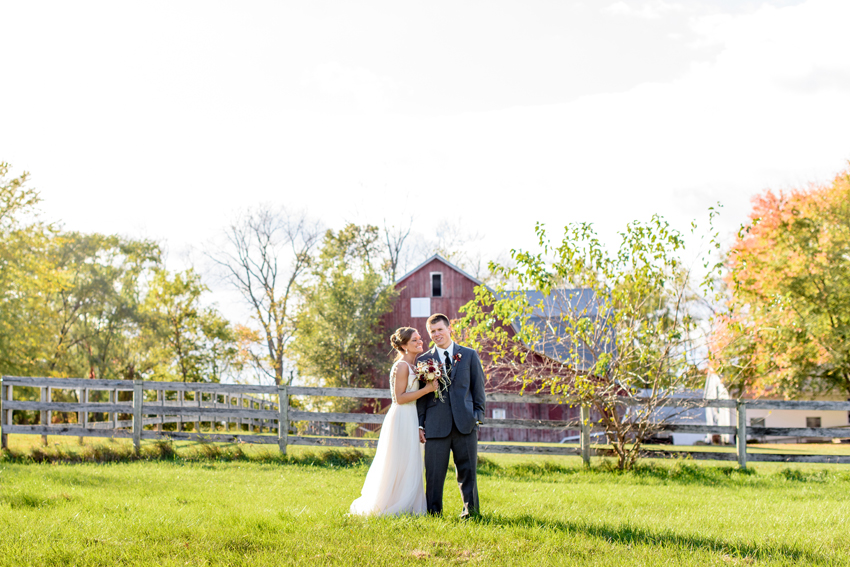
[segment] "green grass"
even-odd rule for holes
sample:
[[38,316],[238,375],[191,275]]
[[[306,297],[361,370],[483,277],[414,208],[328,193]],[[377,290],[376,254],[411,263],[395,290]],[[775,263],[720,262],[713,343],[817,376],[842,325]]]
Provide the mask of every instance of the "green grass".
[[[11,452],[0,458],[0,565],[409,565],[442,564],[491,565],[850,565],[850,467],[835,465],[791,465],[758,462],[745,474],[728,464],[714,465],[684,461],[647,461],[628,474],[611,470],[611,462],[600,461],[588,471],[576,457],[485,456],[479,464],[479,486],[484,515],[475,521],[458,520],[460,500],[451,479],[446,483],[446,517],[354,518],[345,516],[350,502],[357,497],[367,470],[369,452],[327,452],[296,448],[283,460],[275,448],[192,444],[146,444],[141,460],[129,460],[124,442],[95,441],[93,445],[54,445],[53,437],[41,463],[33,461],[31,438],[13,436]],[[58,462],[92,457],[97,450],[101,456],[117,455],[113,463]]]

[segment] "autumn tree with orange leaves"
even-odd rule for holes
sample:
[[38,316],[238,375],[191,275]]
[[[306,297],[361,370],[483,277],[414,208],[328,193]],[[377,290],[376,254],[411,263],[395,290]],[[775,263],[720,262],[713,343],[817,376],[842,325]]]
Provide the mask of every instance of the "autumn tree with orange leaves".
[[849,169],[836,176],[830,184],[777,193],[769,190],[754,198],[749,223],[742,228],[727,258],[727,282],[730,292],[729,310],[719,321],[713,336],[712,353],[716,369],[737,393],[772,394],[788,398],[837,395],[850,396],[850,173]]

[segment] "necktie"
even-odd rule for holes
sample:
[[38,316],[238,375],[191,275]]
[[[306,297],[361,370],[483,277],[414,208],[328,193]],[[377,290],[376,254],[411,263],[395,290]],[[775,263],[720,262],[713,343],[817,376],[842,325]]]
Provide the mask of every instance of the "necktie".
[[451,363],[448,351],[446,351],[448,350],[444,351],[445,361],[445,366],[447,375],[450,374],[451,368]]

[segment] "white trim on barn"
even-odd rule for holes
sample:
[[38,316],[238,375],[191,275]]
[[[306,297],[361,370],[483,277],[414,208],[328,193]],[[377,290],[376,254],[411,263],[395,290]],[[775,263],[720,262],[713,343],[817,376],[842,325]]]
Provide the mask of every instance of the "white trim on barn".
[[[443,271],[436,272],[432,271],[429,275],[429,282],[431,290],[430,296],[439,298],[444,297],[443,288]],[[438,295],[434,293],[434,275],[439,276],[439,282],[440,294]]]
[[430,296],[425,298],[411,298],[411,317],[413,318],[430,317],[431,313],[431,300]]
[[397,285],[418,271],[423,267],[434,260],[438,260],[450,268],[458,272],[478,285],[482,285],[482,282],[447,260],[439,254],[434,254],[416,267],[403,276],[397,279],[395,283]]

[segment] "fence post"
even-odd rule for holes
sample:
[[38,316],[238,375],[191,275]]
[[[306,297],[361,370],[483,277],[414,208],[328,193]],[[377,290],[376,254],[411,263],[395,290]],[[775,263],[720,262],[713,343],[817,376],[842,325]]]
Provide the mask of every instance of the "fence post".
[[580,408],[580,449],[582,459],[585,465],[590,466],[590,407],[583,403]]
[[[164,390],[156,390],[156,398],[159,406],[164,406]],[[155,430],[158,432],[162,432],[163,428],[162,425],[164,421],[164,414],[159,414],[158,418],[159,418],[157,423],[155,426]]]
[[135,379],[133,389],[133,438],[134,450],[137,455],[140,453],[141,443],[141,436],[143,425],[142,407],[143,385],[143,379]]
[[[113,389],[109,391],[109,404],[118,404],[118,398],[117,389]],[[107,415],[111,416],[112,426],[113,434],[117,428],[118,414],[117,412],[111,412]]]
[[[85,427],[84,416],[87,415],[83,412],[77,412],[77,424],[81,427]],[[78,402],[81,404],[85,403],[84,396],[85,389],[76,389]],[[78,436],[78,442],[81,446],[84,442],[84,436]]]
[[4,449],[8,449],[8,440],[7,425],[9,425],[11,421],[7,416],[7,411],[3,409],[3,403],[7,398],[9,386],[4,385],[3,382],[2,376],[0,376],[0,450]]
[[[200,434],[201,428],[201,418],[200,413],[195,416],[196,420],[194,423],[194,433]],[[194,392],[196,406],[201,409],[201,392],[199,391]]]
[[[50,401],[49,397],[50,387],[45,386],[41,386],[40,389],[40,401],[44,403]],[[45,409],[40,412],[40,423],[43,427],[49,425],[48,413]],[[48,437],[46,433],[42,437],[42,442],[43,446],[48,446]]]
[[738,400],[736,404],[737,420],[736,447],[739,466],[742,469],[746,469],[747,463],[747,449],[746,440],[747,436],[746,413],[746,406],[745,402]]
[[288,414],[289,402],[288,387],[284,384],[280,384],[278,387],[279,401],[279,411],[278,440],[279,448],[282,454],[286,456],[287,450],[288,433],[289,425]]
[[[230,431],[231,416],[227,415],[228,416],[224,416],[224,430],[226,433]],[[230,394],[226,392],[223,395],[224,402],[224,406],[229,409],[231,408]]]
[[180,408],[180,413],[178,416],[178,420],[176,429],[179,432],[184,430],[183,419],[184,395],[184,390],[178,390],[178,400]]
[[[52,394],[53,387],[46,387],[47,395],[46,402],[53,403]],[[52,424],[52,417],[53,413],[50,409],[46,413],[46,423],[48,426]]]

